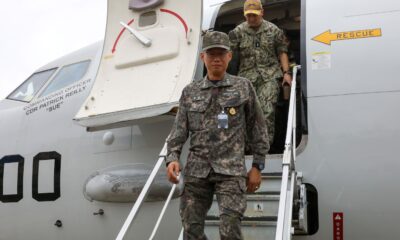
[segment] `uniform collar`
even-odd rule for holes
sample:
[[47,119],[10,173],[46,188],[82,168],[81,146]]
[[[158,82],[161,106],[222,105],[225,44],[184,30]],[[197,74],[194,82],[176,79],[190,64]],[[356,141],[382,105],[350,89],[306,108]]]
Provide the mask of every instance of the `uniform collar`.
[[261,24],[261,25],[257,31],[255,31],[251,28],[249,26],[247,22],[245,22],[245,28],[246,32],[248,32],[250,34],[255,34],[266,31],[268,30],[267,23],[266,19],[265,21],[264,19]]
[[208,80],[207,74],[205,77],[204,77],[201,83],[201,89],[205,89],[213,87],[221,87],[232,86],[231,78],[233,77],[227,73],[225,73],[223,79],[219,81],[215,84]]

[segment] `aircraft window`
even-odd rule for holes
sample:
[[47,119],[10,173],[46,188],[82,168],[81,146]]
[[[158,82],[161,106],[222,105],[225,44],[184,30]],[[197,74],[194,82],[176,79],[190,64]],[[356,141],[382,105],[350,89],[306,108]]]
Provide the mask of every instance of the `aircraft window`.
[[140,15],[139,22],[139,26],[142,27],[149,26],[155,24],[157,20],[157,16],[155,11],[149,11],[151,12],[146,12]]
[[47,87],[41,94],[41,96],[44,96],[55,91],[65,87],[79,80],[84,76],[87,71],[88,67],[90,63],[90,59],[82,62],[76,63],[66,66],[63,67],[54,78],[50,84]]
[[56,70],[56,68],[52,69],[36,73],[35,73],[29,77],[26,81],[7,97],[8,99],[22,101],[28,102],[32,100],[32,99],[36,94],[53,74]]

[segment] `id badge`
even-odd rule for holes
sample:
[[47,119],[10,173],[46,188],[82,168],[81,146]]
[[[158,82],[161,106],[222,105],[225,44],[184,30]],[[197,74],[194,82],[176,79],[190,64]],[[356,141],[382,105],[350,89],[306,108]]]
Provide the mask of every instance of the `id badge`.
[[228,115],[223,111],[219,114],[218,115],[218,128],[227,129],[228,129]]

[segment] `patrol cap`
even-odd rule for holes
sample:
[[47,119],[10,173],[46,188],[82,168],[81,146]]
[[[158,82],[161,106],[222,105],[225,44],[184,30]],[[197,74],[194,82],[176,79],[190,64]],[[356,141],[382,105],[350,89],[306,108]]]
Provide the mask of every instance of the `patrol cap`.
[[230,43],[228,35],[226,33],[215,31],[208,31],[204,34],[203,39],[202,51],[205,51],[212,48],[222,48],[228,50],[230,50]]
[[263,9],[262,4],[260,0],[246,0],[244,4],[244,15],[251,14],[261,15],[261,13]]

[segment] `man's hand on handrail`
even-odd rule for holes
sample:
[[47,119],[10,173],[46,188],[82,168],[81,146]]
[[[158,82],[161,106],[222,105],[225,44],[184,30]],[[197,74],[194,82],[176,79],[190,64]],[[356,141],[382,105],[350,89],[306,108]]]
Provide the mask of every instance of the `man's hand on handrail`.
[[172,161],[174,162],[170,162],[167,167],[167,174],[168,180],[172,183],[177,184],[179,181],[178,177],[180,172],[181,171],[179,162],[177,161]]

